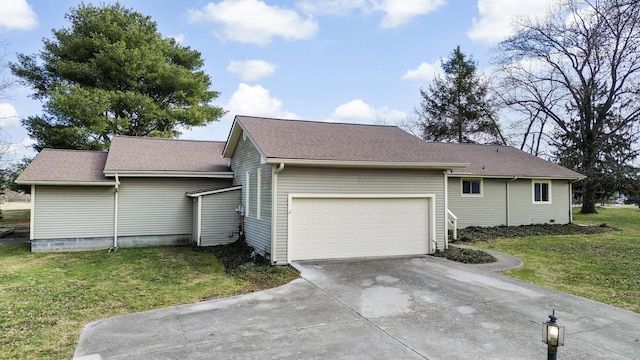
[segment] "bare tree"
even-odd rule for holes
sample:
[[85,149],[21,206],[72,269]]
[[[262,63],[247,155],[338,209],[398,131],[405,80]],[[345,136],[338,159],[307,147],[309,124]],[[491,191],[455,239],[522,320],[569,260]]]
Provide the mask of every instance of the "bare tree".
[[[602,172],[617,173],[621,176],[637,174],[637,169],[630,165],[637,155],[638,123],[640,116],[640,17],[640,3],[636,0],[563,0],[545,18],[520,20],[517,33],[498,45],[497,51],[503,98],[512,108],[527,111],[531,114],[528,129],[542,129],[550,124],[553,130],[549,139],[560,161],[587,176],[582,185],[582,213],[594,213],[598,194],[605,185]],[[532,133],[528,131],[523,142],[527,142]],[[612,153],[618,154],[615,161],[610,158]],[[542,133],[538,131],[538,142]]]

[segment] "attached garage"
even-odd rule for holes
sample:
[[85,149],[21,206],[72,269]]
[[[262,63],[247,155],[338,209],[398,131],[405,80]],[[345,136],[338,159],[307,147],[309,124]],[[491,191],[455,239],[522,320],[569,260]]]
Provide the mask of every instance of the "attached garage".
[[299,260],[336,259],[363,257],[417,255],[430,253],[429,244],[430,233],[434,231],[435,213],[433,195],[415,194],[391,195],[386,196],[370,194],[351,195],[347,194],[332,195],[312,194],[291,194],[289,202],[289,261]]

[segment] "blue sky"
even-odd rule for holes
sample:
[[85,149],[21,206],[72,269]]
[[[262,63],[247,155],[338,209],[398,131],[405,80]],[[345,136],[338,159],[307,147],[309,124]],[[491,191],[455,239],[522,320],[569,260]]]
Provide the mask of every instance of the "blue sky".
[[[149,16],[157,23],[159,32],[201,52],[205,62],[204,70],[212,77],[212,89],[222,93],[215,103],[230,112],[221,121],[205,127],[185,131],[181,138],[205,140],[226,140],[233,116],[237,114],[322,121],[393,124],[411,117],[420,100],[419,88],[426,86],[440,68],[440,59],[447,57],[457,45],[476,60],[480,71],[490,70],[491,48],[512,31],[511,22],[516,16],[542,14],[550,0],[310,0],[284,1],[236,0],[201,1],[121,0],[120,4]],[[69,26],[64,15],[81,1],[63,0],[0,0],[0,43],[4,43],[4,61],[15,61],[16,53],[35,54],[42,48],[42,38],[51,38],[51,30]],[[42,104],[29,98],[30,90],[17,85],[0,97],[0,125],[7,141],[13,144],[5,161],[33,154],[29,147],[32,143],[18,119],[40,113]],[[0,78],[11,78],[10,74],[5,68]],[[97,5],[112,1],[84,1]]]

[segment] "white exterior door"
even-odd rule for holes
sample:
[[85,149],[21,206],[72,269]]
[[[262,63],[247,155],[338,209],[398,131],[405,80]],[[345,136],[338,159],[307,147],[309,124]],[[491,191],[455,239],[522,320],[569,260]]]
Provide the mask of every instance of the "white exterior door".
[[289,239],[290,260],[331,259],[365,257],[427,254],[430,222],[430,199],[422,197],[384,198],[369,197],[339,198],[300,197],[291,199]]

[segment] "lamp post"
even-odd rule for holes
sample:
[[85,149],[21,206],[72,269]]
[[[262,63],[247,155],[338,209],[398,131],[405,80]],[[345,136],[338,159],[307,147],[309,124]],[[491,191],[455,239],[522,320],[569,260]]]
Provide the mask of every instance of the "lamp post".
[[551,315],[548,316],[550,320],[543,322],[542,333],[542,340],[548,347],[548,353],[547,360],[557,360],[557,348],[564,345],[565,327],[558,324],[556,321],[558,319],[555,315],[555,310],[553,310]]

